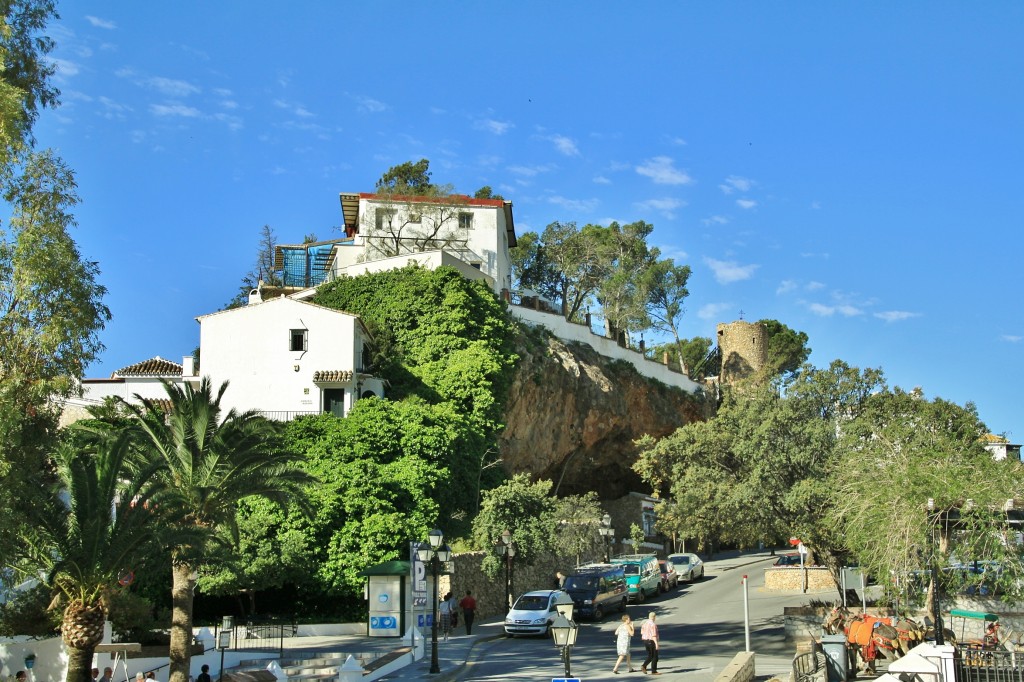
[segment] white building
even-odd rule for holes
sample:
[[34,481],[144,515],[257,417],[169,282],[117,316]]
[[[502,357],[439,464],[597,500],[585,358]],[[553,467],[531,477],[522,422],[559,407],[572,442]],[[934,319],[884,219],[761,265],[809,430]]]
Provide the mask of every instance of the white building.
[[453,267],[470,279],[484,279],[496,294],[511,287],[511,266],[508,249],[516,244],[511,202],[499,199],[478,199],[457,195],[439,199],[424,197],[396,197],[366,193],[341,193],[345,237],[308,244],[278,246],[275,256],[275,269],[283,281],[283,292],[292,293],[309,288],[342,275],[350,276],[399,268],[413,262],[430,269],[445,265]]
[[384,396],[384,383],[370,373],[372,338],[359,318],[352,314],[285,297],[262,301],[256,295],[247,306],[196,317],[200,327],[201,372],[210,376],[216,386],[226,380],[230,383],[222,401],[238,410],[256,409],[273,419],[287,420],[303,414],[330,412],[343,417],[360,397]]

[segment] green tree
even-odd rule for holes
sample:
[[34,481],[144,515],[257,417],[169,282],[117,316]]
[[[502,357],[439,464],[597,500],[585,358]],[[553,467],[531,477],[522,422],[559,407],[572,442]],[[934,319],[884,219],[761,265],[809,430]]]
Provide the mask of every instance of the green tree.
[[192,574],[222,536],[224,529],[237,538],[236,513],[238,503],[246,498],[261,497],[282,506],[304,503],[303,486],[311,479],[298,465],[298,457],[282,446],[278,428],[253,412],[238,413],[232,410],[223,415],[220,403],[227,386],[226,382],[215,392],[209,377],[203,377],[197,389],[188,383],[182,388],[166,382],[165,387],[170,405],[167,413],[152,401],[144,401],[144,407],[128,406],[137,419],[132,421],[134,435],[147,460],[161,463],[161,482],[165,487],[161,500],[170,529],[194,536],[190,542],[172,544],[172,614],[170,656],[170,682],[187,682],[190,668],[194,579]]
[[230,300],[224,309],[232,309],[247,305],[250,292],[258,286],[261,281],[270,286],[279,286],[282,282],[279,271],[275,266],[275,257],[278,240],[274,230],[268,225],[264,225],[260,231],[255,264],[251,270],[244,276],[235,297]]
[[[1020,549],[1007,522],[1005,502],[1021,495],[1024,468],[1019,461],[995,461],[981,443],[987,430],[971,404],[964,407],[939,399],[928,401],[919,391],[905,392],[898,389],[870,395],[860,416],[843,426],[842,453],[830,478],[836,497],[828,518],[845,537],[859,563],[886,588],[890,599],[915,600],[921,593],[896,594],[891,576],[908,577],[912,571],[927,570],[934,564],[944,567],[954,562],[996,561],[1002,570],[985,572],[941,571],[950,591],[984,585],[1008,601],[1018,601],[1021,589],[1020,579],[1024,573]],[[931,584],[927,597],[929,611],[935,592]],[[933,500],[933,510],[928,510],[928,500]]]
[[376,183],[377,193],[384,192],[402,195],[427,195],[437,187],[430,181],[429,160],[424,158],[416,162],[409,161],[389,168]]
[[491,187],[489,186],[483,186],[474,193],[474,199],[486,199],[505,200],[502,195],[494,193]]
[[513,259],[514,273],[522,287],[535,290],[542,295],[561,304],[566,319],[575,320],[580,316],[580,311],[592,301],[607,271],[606,255],[602,250],[603,237],[606,229],[598,225],[589,225],[580,230],[574,222],[564,223],[555,222],[548,225],[539,237],[526,235],[518,240],[519,246],[511,250]]
[[684,303],[689,294],[687,286],[691,271],[690,267],[685,265],[677,266],[671,258],[656,261],[645,271],[643,288],[647,293],[647,311],[649,319],[654,329],[661,332],[671,334],[676,347],[676,354],[681,363],[681,370],[685,373],[694,368],[707,353],[707,348],[695,359],[693,351],[680,335],[680,323],[685,312]]
[[357,574],[368,566],[405,556],[408,539],[424,537],[430,528],[440,525],[450,534],[458,510],[470,504],[466,489],[451,485],[452,480],[464,480],[465,472],[451,470],[462,461],[463,419],[447,405],[430,405],[417,397],[398,401],[370,399],[359,400],[345,419],[340,420],[329,416],[307,417],[288,424],[289,447],[306,454],[305,468],[319,481],[309,487],[309,497],[315,513],[306,526],[306,545],[315,551],[316,580],[330,594],[359,594],[364,580]]
[[777,384],[764,384],[727,397],[714,420],[689,424],[663,440],[641,440],[642,453],[634,468],[642,478],[689,512],[675,529],[681,536],[702,538],[702,543],[714,545],[721,539],[747,546],[758,541],[796,534],[814,549],[816,555],[836,576],[846,548],[841,536],[825,519],[834,501],[828,475],[838,458],[837,439],[842,425],[860,414],[869,395],[884,387],[881,371],[869,369],[863,371],[836,360],[827,370],[806,367],[781,394]]
[[601,268],[605,273],[597,288],[597,298],[602,307],[602,313],[610,331],[639,332],[649,327],[648,308],[648,271],[656,261],[660,253],[658,249],[647,246],[647,239],[654,226],[643,221],[621,225],[614,221],[606,228],[594,228],[601,245]]
[[764,319],[758,322],[767,329],[768,346],[767,350],[768,360],[765,369],[767,376],[778,376],[788,379],[806,362],[812,350],[807,345],[809,338],[806,333],[797,331],[776,320]]
[[531,566],[537,558],[550,550],[557,530],[556,499],[551,496],[552,482],[547,480],[531,482],[527,474],[517,474],[503,484],[484,492],[480,514],[473,520],[473,541],[477,547],[491,550],[482,563],[483,570],[492,577],[498,574],[501,564],[495,543],[505,530],[509,531],[517,551],[516,562]]
[[60,91],[50,83],[56,71],[56,62],[46,58],[55,45],[53,39],[42,34],[49,20],[59,18],[53,0],[5,0],[2,4],[2,15],[0,19],[0,58],[3,68],[0,74],[0,175],[7,177],[12,169],[12,165],[33,142],[32,128],[42,108],[56,106],[59,102]]
[[[668,354],[668,364],[681,369],[685,367],[690,377],[696,380],[715,373],[713,372],[708,373],[702,364],[714,345],[710,337],[694,337],[690,339],[681,339],[678,345],[674,342],[657,345],[648,349],[648,356],[661,363],[665,355]],[[683,354],[680,361],[680,345]]]
[[581,495],[570,496],[557,499],[553,513],[557,526],[557,530],[551,542],[553,550],[559,555],[575,556],[577,565],[592,560],[600,560],[606,552],[604,540],[600,533],[601,518],[603,514],[597,494],[592,491]]
[[[69,232],[76,223],[69,209],[78,203],[73,174],[51,151],[29,155],[20,175],[7,184],[5,198],[14,210],[6,231],[0,226],[0,358],[0,478],[7,489],[23,489],[25,476],[32,476],[39,467],[53,437],[58,409],[55,399],[68,396],[76,389],[75,380],[102,349],[98,334],[111,315],[102,299],[107,290],[99,284],[97,264],[84,260]],[[0,503],[0,534],[10,531],[15,518],[8,495]]]
[[78,438],[59,447],[52,460],[53,476],[40,472],[32,485],[22,490],[32,498],[28,508],[30,524],[15,547],[21,550],[21,557],[5,552],[5,560],[16,559],[14,567],[40,569],[46,572],[47,584],[63,606],[61,633],[69,655],[66,682],[88,682],[95,647],[101,642],[111,596],[125,575],[142,567],[160,526],[154,521],[157,465],[151,464],[139,468],[132,465],[132,447],[126,433],[110,438]]

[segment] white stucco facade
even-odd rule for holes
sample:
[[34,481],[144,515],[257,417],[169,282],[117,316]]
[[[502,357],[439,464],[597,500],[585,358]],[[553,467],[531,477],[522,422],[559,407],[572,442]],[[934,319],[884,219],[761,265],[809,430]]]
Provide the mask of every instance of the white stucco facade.
[[[464,196],[452,211],[458,215],[441,234],[459,231],[459,241],[465,240],[464,250],[451,243],[438,248],[416,249],[421,253],[444,251],[448,257],[461,261],[465,267],[475,269],[485,274],[495,293],[511,287],[511,266],[508,249],[515,241],[511,202],[498,199],[475,199]],[[366,242],[373,236],[376,213],[385,211],[393,212],[396,224],[407,224],[411,213],[421,213],[416,204],[392,199],[384,199],[372,194],[342,194],[343,207],[347,196],[354,206],[358,196],[358,215],[345,215],[346,229],[352,233],[352,239],[336,245],[332,267],[334,276],[365,271],[359,268],[375,261],[392,259],[375,257]],[[424,225],[411,224],[406,227],[405,234],[411,236],[429,231],[429,211],[422,210]],[[464,222],[464,230],[455,230],[460,220]],[[406,257],[412,254],[403,254],[397,258]]]
[[200,317],[201,374],[209,375],[216,386],[226,380],[230,382],[222,403],[240,410],[256,409],[273,419],[290,419],[302,414],[328,412],[342,416],[348,412],[355,400],[370,393],[383,397],[383,382],[368,373],[370,335],[357,316],[286,297],[278,298]]

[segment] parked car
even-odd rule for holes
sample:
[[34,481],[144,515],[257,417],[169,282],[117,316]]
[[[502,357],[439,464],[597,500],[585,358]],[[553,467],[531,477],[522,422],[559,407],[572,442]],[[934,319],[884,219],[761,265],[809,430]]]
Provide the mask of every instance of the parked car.
[[668,561],[672,562],[678,576],[678,579],[685,582],[691,582],[703,578],[705,574],[705,567],[703,562],[698,555],[691,553],[676,553],[668,556]]
[[656,556],[652,554],[634,554],[630,555],[621,555],[614,558],[610,563],[623,565],[628,589],[628,599],[633,602],[642,603],[646,598],[659,595],[661,576]]
[[565,593],[561,590],[539,590],[525,593],[518,598],[505,618],[504,627],[505,633],[510,636],[521,634],[547,635],[551,624],[557,615],[555,603],[559,596]]
[[596,621],[601,620],[605,614],[612,610],[617,610],[621,613],[625,612],[627,601],[627,588],[625,574],[623,565],[602,564],[592,564],[579,567],[566,576],[563,585],[563,590],[568,593],[574,602],[574,621],[583,618],[591,618]]
[[679,577],[672,562],[667,560],[659,560],[659,564],[661,575],[661,592],[666,592],[677,587]]
[[801,566],[801,555],[798,553],[791,553],[789,554],[780,555],[773,564],[775,566]]

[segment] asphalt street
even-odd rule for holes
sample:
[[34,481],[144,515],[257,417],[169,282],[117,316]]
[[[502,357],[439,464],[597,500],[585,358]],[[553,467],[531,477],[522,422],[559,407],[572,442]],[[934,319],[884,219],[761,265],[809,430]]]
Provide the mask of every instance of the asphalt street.
[[[694,682],[712,682],[735,654],[745,650],[749,622],[750,648],[755,652],[759,679],[787,675],[791,668],[794,646],[784,640],[783,607],[806,604],[813,598],[832,598],[833,594],[790,592],[766,592],[763,588],[763,570],[775,560],[768,552],[723,558],[708,562],[704,579],[641,604],[630,605],[627,611],[638,625],[632,651],[635,676],[641,676],[639,669],[644,653],[639,634],[639,624],[651,610],[657,614],[662,644],[659,671],[665,676],[682,677]],[[483,638],[473,646],[465,665],[448,678],[463,680],[543,680],[565,677],[558,651],[549,637],[500,637],[500,624],[492,623],[494,638]],[[617,612],[598,623],[582,622],[576,646],[571,650],[571,676],[584,680],[617,680],[629,675],[624,664],[617,675],[611,672],[616,658],[613,632],[619,621]]]

